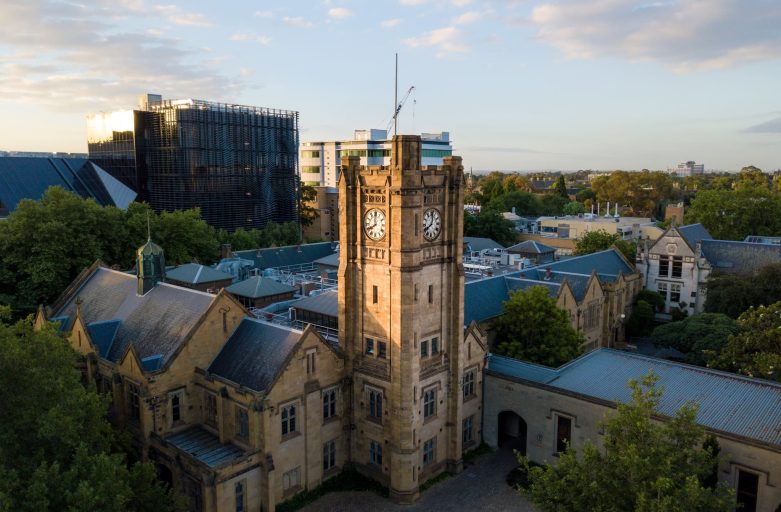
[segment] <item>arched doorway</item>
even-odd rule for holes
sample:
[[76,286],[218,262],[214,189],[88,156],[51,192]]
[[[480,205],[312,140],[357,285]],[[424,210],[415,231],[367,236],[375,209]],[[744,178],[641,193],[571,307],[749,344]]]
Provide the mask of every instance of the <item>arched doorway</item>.
[[511,449],[519,451],[522,455],[526,455],[527,431],[527,424],[521,416],[512,411],[504,411],[498,414],[498,446],[502,449]]
[[155,467],[158,479],[166,484],[169,489],[173,486],[173,475],[171,470],[165,465],[160,463],[156,463]]

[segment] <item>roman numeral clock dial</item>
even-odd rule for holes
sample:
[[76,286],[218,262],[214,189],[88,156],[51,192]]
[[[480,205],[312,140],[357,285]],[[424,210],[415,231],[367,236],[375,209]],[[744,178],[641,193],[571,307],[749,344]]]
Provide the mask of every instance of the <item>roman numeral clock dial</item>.
[[364,221],[364,231],[369,238],[376,241],[380,240],[385,237],[386,229],[386,219],[384,211],[375,208],[370,210],[365,214]]
[[438,237],[441,231],[441,217],[439,211],[433,208],[426,211],[423,216],[423,234],[426,239],[432,241]]

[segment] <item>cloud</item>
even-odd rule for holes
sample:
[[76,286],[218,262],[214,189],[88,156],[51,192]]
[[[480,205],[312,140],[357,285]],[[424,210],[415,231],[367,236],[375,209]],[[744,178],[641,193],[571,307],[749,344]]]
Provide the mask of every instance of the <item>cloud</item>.
[[283,19],[284,23],[294,27],[301,28],[309,28],[313,26],[313,23],[299,16],[294,17],[284,16]]
[[464,52],[468,50],[468,46],[462,42],[462,34],[457,28],[450,26],[437,29],[424,33],[422,36],[409,38],[404,40],[404,44],[411,47],[436,47],[439,51],[437,55],[441,57],[447,54]]
[[457,7],[463,7],[470,4],[473,0],[451,0],[451,3]]
[[[4,26],[0,34],[0,46],[7,49],[0,59],[0,98],[13,98],[16,102],[30,103],[55,110],[85,112],[132,107],[139,93],[150,91],[173,97],[191,96],[216,99],[228,99],[246,87],[240,75],[227,76],[218,71],[214,56],[198,47],[192,47],[148,25],[154,18],[148,10],[138,10],[138,3],[100,0],[89,6],[50,0],[4,0],[2,7]],[[183,14],[178,9],[165,8],[156,15],[165,17]]]
[[329,9],[328,14],[332,18],[339,19],[343,19],[352,16],[353,13],[349,10],[345,8],[341,7],[336,7]]
[[384,20],[380,23],[383,28],[393,28],[398,26],[402,21],[402,19],[398,18],[393,18],[395,19],[390,19]]
[[455,18],[453,21],[454,24],[459,25],[471,24],[479,20],[482,16],[481,12],[473,11],[468,11]]
[[588,2],[577,0],[561,0],[556,3],[543,3],[533,8],[529,21],[538,29],[539,38],[557,47],[568,57],[580,59],[608,56],[631,60],[660,62],[679,72],[729,68],[750,62],[781,59],[781,4],[764,0],[697,0],[657,1],[638,4],[636,0],[596,0]]
[[262,18],[270,18],[274,17],[272,11],[268,10],[263,10],[265,11],[255,11],[254,16]]
[[399,0],[400,4],[407,6],[416,6],[421,5],[427,2],[429,0]]
[[172,5],[155,5],[153,11],[164,16],[171,22],[180,25],[209,26],[212,24],[204,15],[196,13],[184,11],[175,5],[171,4]]
[[766,133],[781,134],[781,117],[765,122],[743,129],[743,133]]
[[272,38],[268,36],[261,36],[250,34],[234,34],[229,38],[233,41],[239,41],[244,42],[249,41],[256,42],[260,44],[265,46],[271,43]]

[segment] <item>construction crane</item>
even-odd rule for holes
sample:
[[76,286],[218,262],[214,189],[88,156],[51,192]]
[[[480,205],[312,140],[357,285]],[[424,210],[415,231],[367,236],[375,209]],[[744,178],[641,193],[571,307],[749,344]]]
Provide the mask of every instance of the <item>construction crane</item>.
[[395,111],[388,124],[386,129],[386,133],[390,131],[392,126],[394,129],[394,135],[396,135],[396,124],[397,118],[409,96],[415,90],[415,86],[413,84],[408,90],[400,102],[396,106]]

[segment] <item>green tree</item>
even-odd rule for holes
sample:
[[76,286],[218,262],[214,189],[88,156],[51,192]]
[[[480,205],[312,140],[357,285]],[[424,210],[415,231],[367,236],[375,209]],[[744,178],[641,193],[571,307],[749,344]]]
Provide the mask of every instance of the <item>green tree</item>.
[[584,203],[588,200],[594,201],[596,199],[596,195],[592,188],[586,188],[577,192],[575,196],[576,201]]
[[525,290],[519,290],[512,292],[509,299],[503,303],[503,314],[494,321],[498,343],[496,353],[552,367],[557,367],[577,357],[582,351],[581,347],[585,340],[582,334],[573,328],[567,313],[556,305],[556,299],[550,296],[547,288],[542,286],[533,286]]
[[734,510],[734,492],[723,484],[713,487],[705,484],[712,473],[717,456],[713,449],[703,445],[706,439],[704,429],[696,423],[697,405],[685,405],[660,426],[654,419],[663,391],[656,388],[657,376],[651,373],[638,382],[630,379],[631,401],[617,404],[617,413],[608,416],[604,423],[604,451],[587,441],[579,454],[569,446],[556,463],[534,468],[525,457],[518,457],[528,473],[530,485],[525,489],[519,489],[543,512],[577,512],[588,510],[607,512],[725,512]]
[[648,336],[654,329],[655,315],[653,307],[647,302],[642,300],[638,300],[635,305],[631,314],[627,322],[627,330],[629,335],[634,336]]
[[781,264],[770,264],[759,269],[756,273],[751,275],[735,274],[716,274],[708,278],[705,311],[711,313],[722,313],[736,319],[740,314],[752,307],[771,304],[781,300]]
[[557,195],[568,200],[569,200],[569,195],[564,176],[560,175],[557,179],[553,187],[552,193]]
[[499,243],[505,246],[513,245],[516,239],[516,235],[513,222],[507,220],[497,211],[490,209],[484,209],[476,215],[470,214],[465,214],[464,219],[464,236],[483,237],[490,238]]
[[514,190],[504,193],[488,202],[484,207],[496,210],[500,212],[505,212],[512,211],[514,207],[517,215],[524,215],[535,216],[540,214],[541,210],[541,205],[539,200],[535,194],[520,190]]
[[547,193],[540,196],[540,210],[542,215],[562,215],[565,205],[568,204],[569,200],[555,193]]
[[575,215],[582,214],[586,212],[585,206],[581,202],[573,201],[566,204],[563,209],[563,215]]
[[597,178],[592,182],[592,188],[596,195],[598,201],[603,203],[608,201],[612,204],[618,203],[628,212],[635,215],[649,217],[654,216],[658,205],[666,199],[676,199],[678,194],[673,187],[673,180],[668,174],[658,171],[629,172],[620,170]]
[[653,307],[654,312],[663,312],[665,307],[666,303],[665,297],[658,292],[650,290],[644,289],[638,293],[635,300],[639,302],[641,300],[646,302]]
[[735,182],[735,189],[752,189],[757,187],[762,188],[769,188],[771,179],[770,175],[764,174],[762,170],[750,164],[749,166],[743,167],[739,173]]
[[583,255],[605,250],[609,248],[619,241],[619,235],[615,233],[611,234],[603,230],[598,230],[594,231],[589,231],[576,240],[575,255]]
[[19,511],[64,511],[107,512],[119,510],[136,511],[170,511],[176,508],[174,497],[153,479],[154,471],[148,464],[137,463],[128,467],[123,454],[112,452],[115,441],[114,432],[105,418],[108,403],[92,389],[86,389],[80,382],[80,374],[73,368],[78,356],[51,325],[36,333],[29,319],[12,326],[0,324],[0,411],[13,412],[4,415],[0,425],[0,509]]
[[685,354],[687,363],[703,366],[707,364],[709,354],[721,352],[729,337],[740,332],[738,325],[732,318],[722,314],[704,313],[688,317],[682,320],[662,325],[653,330],[652,339],[655,345],[663,347],[671,347]]
[[300,223],[304,227],[311,226],[316,219],[320,216],[318,209],[316,208],[317,190],[312,185],[302,185],[300,190],[301,196]]
[[715,239],[742,240],[749,235],[781,235],[781,199],[766,187],[741,187],[734,190],[701,190],[694,198],[685,216],[687,223],[702,223]]
[[712,357],[708,364],[713,367],[754,377],[777,381],[781,381],[781,302],[777,302],[768,306],[753,307],[741,314],[737,321],[740,333],[729,336],[726,344],[720,352]]

